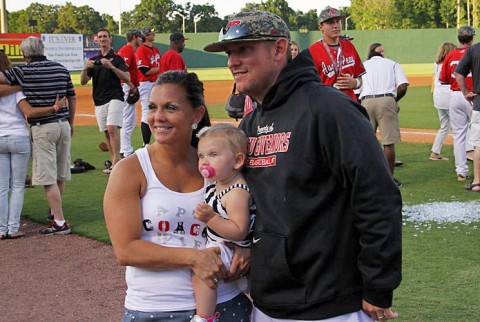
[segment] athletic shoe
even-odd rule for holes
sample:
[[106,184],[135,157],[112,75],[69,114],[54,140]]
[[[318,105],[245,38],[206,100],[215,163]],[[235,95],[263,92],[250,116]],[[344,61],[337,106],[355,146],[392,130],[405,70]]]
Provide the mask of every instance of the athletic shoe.
[[397,167],[402,166],[403,165],[403,161],[397,160],[394,161],[394,166]]
[[470,178],[468,174],[457,174],[457,181],[465,181],[469,178]]
[[394,177],[393,179],[394,181],[397,186],[400,187],[402,186],[402,183],[396,179]]
[[58,234],[62,235],[69,234],[71,233],[71,229],[66,221],[63,226],[58,226],[54,220],[48,224],[47,228],[44,228],[39,231],[39,234],[44,236]]
[[47,221],[49,222],[54,220],[54,215],[51,209],[49,208],[47,217]]
[[435,161],[440,160],[444,161],[448,161],[449,159],[444,157],[439,154],[435,153],[432,152],[429,159]]

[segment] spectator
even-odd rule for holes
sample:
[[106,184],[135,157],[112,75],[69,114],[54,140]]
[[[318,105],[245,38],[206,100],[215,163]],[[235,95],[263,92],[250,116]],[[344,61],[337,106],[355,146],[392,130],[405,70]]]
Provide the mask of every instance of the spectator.
[[160,61],[161,55],[157,47],[152,44],[155,39],[155,32],[153,28],[149,27],[144,27],[142,30],[142,36],[143,44],[136,50],[136,56],[137,68],[138,68],[140,99],[142,109],[141,126],[143,145],[144,146],[150,143],[151,137],[151,132],[147,122],[149,99],[151,90],[160,73]]
[[124,321],[189,321],[195,314],[195,301],[192,283],[192,272],[211,288],[218,288],[218,303],[217,310],[222,316],[221,320],[229,322],[250,321],[251,303],[235,283],[217,283],[227,277],[234,279],[247,271],[248,265],[244,256],[248,252],[235,246],[235,253],[229,274],[223,266],[218,248],[204,249],[206,241],[202,233],[206,225],[192,216],[196,205],[203,201],[206,182],[198,170],[197,142],[196,129],[210,124],[205,105],[203,86],[195,74],[177,70],[161,74],[151,92],[148,122],[155,140],[152,144],[136,151],[131,157],[123,159],[113,171],[108,183],[104,199],[104,211],[106,223],[118,263],[126,266],[126,276],[127,288]]
[[[398,113],[399,111],[398,101],[402,99],[406,93],[409,84],[405,74],[400,64],[394,61],[384,57],[384,47],[379,43],[375,43],[370,46],[368,56],[368,60],[363,63],[367,73],[362,76],[363,84],[363,88],[360,97],[361,103],[366,109],[368,113],[370,121],[375,132],[379,127],[384,152],[388,165],[393,177],[395,162],[395,144],[401,141]],[[401,186],[400,181],[394,179],[397,185]]]
[[[439,80],[443,84],[449,84],[452,91],[449,107],[449,114],[452,131],[454,149],[455,169],[458,181],[466,181],[469,177],[469,169],[467,163],[467,152],[473,149],[470,144],[468,138],[468,126],[470,119],[472,106],[465,98],[455,78],[455,69],[463,56],[472,43],[475,35],[475,30],[470,26],[464,26],[458,29],[458,39],[460,43],[459,47],[448,54],[445,58],[443,62]],[[465,80],[468,91],[472,91],[472,77],[468,76]]]
[[297,56],[300,51],[300,48],[297,42],[293,41],[291,41],[291,46],[290,44],[292,59],[293,59]]
[[[120,153],[121,157],[126,157],[134,152],[131,142],[131,136],[135,126],[137,117],[136,112],[136,104],[131,104],[127,103],[127,98],[130,92],[130,86],[122,81],[122,87],[124,94],[125,105],[123,115],[123,124],[120,133]],[[130,76],[131,82],[137,91],[139,85],[136,62],[135,51],[141,44],[142,40],[141,35],[142,35],[140,30],[134,28],[127,31],[126,36],[127,44],[120,48],[118,52],[118,55],[123,58]]]
[[123,126],[124,98],[124,93],[122,89],[121,80],[128,84],[129,88],[133,88],[128,71],[123,59],[119,55],[115,54],[111,47],[112,39],[110,32],[104,28],[100,28],[97,33],[97,40],[100,47],[100,53],[87,61],[82,71],[80,80],[82,85],[87,84],[93,78],[93,98],[95,105],[95,113],[100,132],[104,133],[106,139],[106,143],[112,159],[110,167],[102,171],[106,174],[110,174],[112,169],[120,159],[120,142],[119,129]]
[[[480,192],[480,100],[478,95],[480,92],[480,83],[479,79],[480,75],[480,44],[476,44],[467,49],[455,70],[455,78],[458,85],[466,100],[471,104],[473,104],[473,108],[470,127],[471,127],[471,132],[470,139],[471,143],[474,147],[473,160],[473,181],[465,187],[468,190]],[[473,90],[470,90],[467,84],[467,78],[470,75],[473,80]]]
[[448,158],[443,157],[441,154],[441,150],[444,142],[450,130],[449,105],[452,92],[450,89],[450,85],[446,84],[441,84],[439,80],[439,75],[440,77],[443,62],[447,54],[456,49],[455,45],[449,42],[445,42],[439,47],[434,65],[433,90],[433,98],[434,106],[437,110],[440,122],[440,127],[435,138],[431,151],[429,160],[441,160],[448,161]]
[[[24,197],[25,183],[31,150],[29,134],[25,117],[38,117],[50,114],[65,106],[65,99],[57,100],[53,106],[34,108],[31,107],[22,91],[21,86],[0,85],[0,171],[2,174],[0,177],[0,238],[17,238],[22,237],[26,234],[19,230],[20,226],[20,220]],[[11,64],[7,56],[3,50],[0,50],[0,71],[11,69]]]
[[[194,213],[195,218],[207,224],[207,247],[220,247],[223,264],[228,271],[234,253],[226,244],[231,242],[241,247],[251,247],[251,228],[254,222],[255,214],[255,207],[249,189],[241,172],[246,161],[247,145],[247,139],[242,131],[230,124],[222,123],[210,128],[202,129],[199,133],[198,155],[199,159],[199,169],[203,176],[210,182],[206,189],[205,196],[205,202],[198,204]],[[201,321],[202,317],[208,321],[214,317],[217,295],[216,290],[210,288],[197,276],[193,274],[193,282],[197,307],[196,317]],[[245,285],[245,290],[249,288]]]
[[167,71],[174,70],[180,70],[187,71],[187,67],[183,58],[180,54],[182,53],[185,47],[185,40],[189,40],[180,32],[175,32],[170,35],[170,49],[164,53],[160,60],[160,73],[163,73]]
[[228,55],[228,66],[240,92],[250,96],[258,102],[257,107],[241,121],[240,127],[246,134],[249,141],[248,160],[244,175],[254,197],[257,209],[252,244],[252,255],[250,276],[252,297],[254,302],[254,322],[316,320],[339,317],[338,321],[367,321],[371,319],[383,321],[398,317],[391,309],[393,291],[401,281],[401,195],[392,178],[370,123],[361,112],[362,107],[333,88],[321,84],[309,50],[304,50],[291,62],[289,47],[290,33],[285,22],[275,14],[262,11],[244,11],[233,16],[220,33],[218,42],[207,45],[204,50],[211,52],[225,51]]
[[310,51],[321,78],[322,83],[339,89],[356,101],[357,99],[354,90],[360,88],[362,84],[361,76],[365,73],[365,69],[357,52],[353,44],[348,40],[341,39],[342,25],[342,16],[338,10],[334,8],[327,8],[321,11],[318,20],[318,25],[323,34],[323,38],[310,46]]
[[76,96],[69,72],[62,64],[48,60],[44,54],[44,45],[41,39],[34,37],[28,37],[21,42],[20,48],[27,64],[18,66],[0,73],[0,83],[4,83],[21,86],[28,102],[34,108],[48,107],[54,105],[58,96],[67,98],[68,106],[60,109],[55,113],[42,116],[32,115],[27,120],[31,127],[32,153],[33,157],[32,178],[33,185],[43,185],[49,206],[55,216],[47,227],[40,230],[40,235],[71,234],[71,229],[64,216],[62,205],[62,199],[65,187],[65,181],[71,180],[70,165],[70,150],[76,106]]

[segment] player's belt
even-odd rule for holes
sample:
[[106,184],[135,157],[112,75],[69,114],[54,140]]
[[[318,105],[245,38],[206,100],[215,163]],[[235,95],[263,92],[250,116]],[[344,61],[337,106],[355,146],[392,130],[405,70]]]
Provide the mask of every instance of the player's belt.
[[384,94],[368,95],[366,95],[361,98],[362,100],[367,99],[373,98],[388,97],[394,97],[395,95],[391,93],[386,93]]

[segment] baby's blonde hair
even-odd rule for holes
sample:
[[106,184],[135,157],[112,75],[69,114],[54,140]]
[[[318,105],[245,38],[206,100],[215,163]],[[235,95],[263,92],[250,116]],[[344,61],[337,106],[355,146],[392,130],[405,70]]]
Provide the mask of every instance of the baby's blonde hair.
[[247,138],[244,132],[240,129],[230,124],[226,123],[220,123],[215,125],[204,130],[201,130],[198,135],[199,141],[206,138],[211,138],[213,137],[226,139],[233,153],[242,153],[247,154]]

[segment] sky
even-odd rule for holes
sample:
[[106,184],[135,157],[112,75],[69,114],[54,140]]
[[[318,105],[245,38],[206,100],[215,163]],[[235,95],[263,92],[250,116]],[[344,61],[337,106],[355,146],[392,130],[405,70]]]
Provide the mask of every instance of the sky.
[[[10,12],[21,10],[26,8],[33,2],[49,5],[64,5],[69,2],[76,6],[88,5],[100,13],[107,13],[113,16],[115,20],[118,20],[120,11],[131,11],[136,5],[140,3],[140,0],[99,0],[95,1],[87,0],[69,0],[65,1],[55,0],[35,0],[31,1],[23,0],[6,0],[6,9]],[[222,18],[227,15],[240,11],[247,2],[252,3],[260,3],[262,0],[238,0],[234,1],[218,0],[173,0],[175,3],[183,5],[188,2],[195,4],[204,4],[208,3],[214,6],[217,11]],[[307,12],[312,9],[317,9],[318,13],[327,6],[336,7],[350,6],[350,0],[287,0],[292,9]]]

